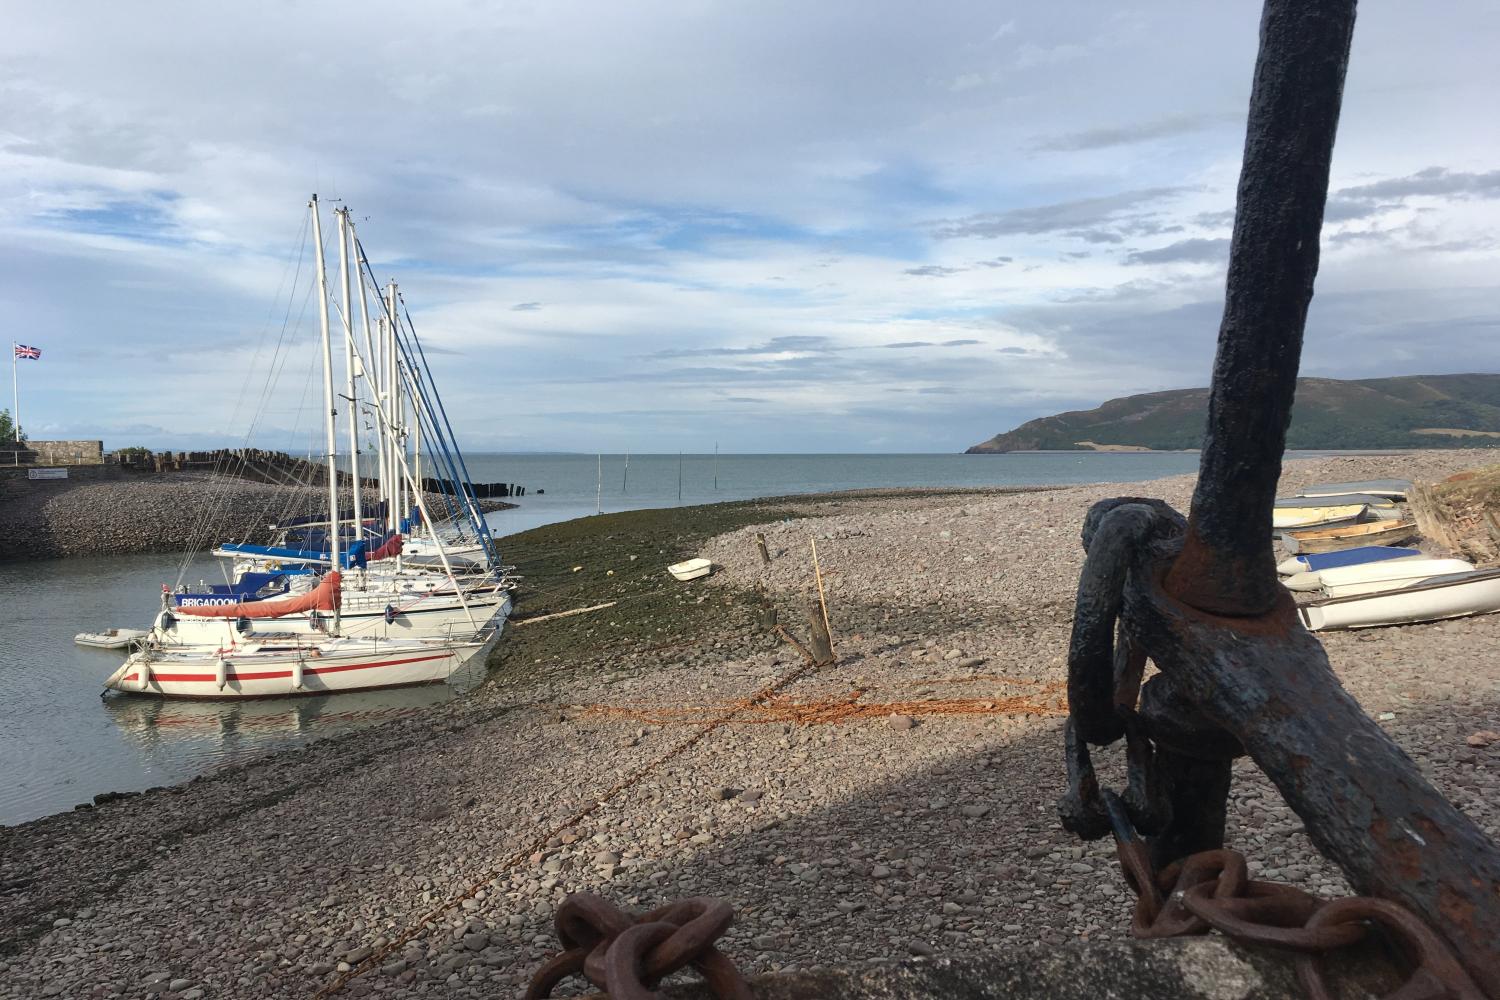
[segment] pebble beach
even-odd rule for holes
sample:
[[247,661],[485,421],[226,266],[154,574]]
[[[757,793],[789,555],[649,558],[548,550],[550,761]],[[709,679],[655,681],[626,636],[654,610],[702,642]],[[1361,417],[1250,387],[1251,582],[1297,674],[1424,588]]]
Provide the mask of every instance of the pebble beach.
[[[1151,482],[1020,491],[909,491],[805,497],[597,517],[517,535],[510,554],[525,575],[518,605],[522,618],[614,601],[615,606],[573,617],[512,626],[491,659],[491,680],[469,696],[399,720],[164,788],[0,830],[0,998],[308,997],[376,954],[380,962],[344,985],[338,996],[514,997],[557,944],[550,920],[564,895],[584,889],[637,909],[697,894],[727,898],[738,915],[720,947],[747,973],[1031,948],[1127,937],[1131,897],[1106,842],[1082,844],[1058,828],[1067,647],[1086,509],[1111,495],[1157,496],[1186,511],[1192,477]],[[1324,635],[1324,646],[1343,683],[1456,805],[1500,838],[1500,618],[1500,614],[1439,623]],[[1256,875],[1332,896],[1350,891],[1262,775],[1247,760],[1237,763],[1227,835]],[[1433,480],[1494,461],[1494,451],[1439,451],[1299,460],[1285,465],[1282,493],[1316,482],[1390,478]],[[839,660],[815,670],[764,626],[766,605],[803,641],[814,585],[810,541],[815,538]],[[692,554],[713,559],[713,577],[680,585],[664,566]],[[757,533],[773,558],[762,564]]]

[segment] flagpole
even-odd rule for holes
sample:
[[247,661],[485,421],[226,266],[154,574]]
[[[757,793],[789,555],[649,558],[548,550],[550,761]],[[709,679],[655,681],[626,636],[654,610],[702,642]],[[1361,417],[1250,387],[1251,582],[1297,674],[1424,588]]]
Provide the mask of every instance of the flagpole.
[[13,342],[12,362],[13,372],[13,441],[19,449],[20,420],[17,366],[19,344]]

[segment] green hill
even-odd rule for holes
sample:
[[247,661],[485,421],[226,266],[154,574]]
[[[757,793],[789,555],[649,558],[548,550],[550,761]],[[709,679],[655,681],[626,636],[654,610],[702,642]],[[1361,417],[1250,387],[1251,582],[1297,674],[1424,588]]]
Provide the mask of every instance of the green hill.
[[[1500,374],[1458,374],[1350,380],[1300,378],[1287,446],[1294,449],[1342,449],[1500,446]],[[1033,420],[966,450],[971,454],[1034,450],[1087,450],[1101,446],[1112,449],[1192,449],[1200,447],[1206,416],[1208,388],[1149,393],[1110,400],[1093,410],[1068,412]]]

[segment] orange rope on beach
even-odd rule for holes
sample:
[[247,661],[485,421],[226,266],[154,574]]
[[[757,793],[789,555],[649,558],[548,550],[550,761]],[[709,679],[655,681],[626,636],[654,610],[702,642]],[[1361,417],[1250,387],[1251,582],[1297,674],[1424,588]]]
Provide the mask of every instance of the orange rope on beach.
[[[858,688],[842,695],[806,702],[793,701],[784,697],[771,697],[753,706],[738,704],[736,723],[753,724],[786,723],[811,724],[836,724],[880,719],[891,715],[922,716],[961,716],[1032,715],[1058,717],[1066,715],[1065,684],[1058,682],[1020,681],[1040,686],[1039,694],[872,702],[861,700],[869,691]],[[727,705],[661,706],[634,704],[566,705],[584,716],[623,719],[658,725],[698,723],[723,713]]]

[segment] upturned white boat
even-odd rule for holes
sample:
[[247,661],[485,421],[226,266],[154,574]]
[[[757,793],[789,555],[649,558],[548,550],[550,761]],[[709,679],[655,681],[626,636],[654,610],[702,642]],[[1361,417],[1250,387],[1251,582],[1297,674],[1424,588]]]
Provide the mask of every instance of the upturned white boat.
[[1500,569],[1490,569],[1432,578],[1398,589],[1374,594],[1328,598],[1300,605],[1297,611],[1305,626],[1311,631],[1363,628],[1441,620],[1500,611]]
[[1278,573],[1285,576],[1306,572],[1387,560],[1420,557],[1425,555],[1420,549],[1389,546],[1361,546],[1336,552],[1324,553],[1306,553],[1286,559],[1277,565]]
[[124,628],[113,628],[100,632],[86,632],[77,634],[74,639],[76,644],[92,648],[111,649],[123,648],[143,639],[151,633],[147,630]]
[[1288,552],[1294,554],[1322,553],[1369,546],[1393,546],[1409,540],[1418,534],[1415,522],[1396,522],[1377,520],[1372,522],[1310,529],[1286,531],[1281,534],[1281,542]]
[[425,684],[444,681],[465,663],[489,647],[491,636],[472,643],[438,643],[419,640],[387,640],[340,637],[309,642],[306,637],[289,633],[252,633],[230,648],[173,650],[151,647],[131,655],[105,683],[106,689],[168,697],[222,699],[280,697]]
[[1273,506],[1278,509],[1290,509],[1353,505],[1366,505],[1372,508],[1394,507],[1396,501],[1380,495],[1363,493],[1334,494],[1326,497],[1298,497],[1278,498]]
[[1368,512],[1368,504],[1346,504],[1291,508],[1273,508],[1273,528],[1278,531],[1294,529],[1355,523],[1363,519]]
[[709,575],[712,569],[712,564],[710,560],[705,558],[695,558],[668,567],[669,572],[679,581],[688,581]]
[[1471,563],[1460,559],[1423,557],[1389,560],[1296,573],[1282,581],[1289,590],[1304,592],[1324,589],[1328,596],[1344,596],[1333,592],[1334,588],[1343,588],[1374,585],[1372,590],[1352,590],[1345,593],[1367,593],[1377,589],[1404,586],[1412,580],[1470,571],[1474,568]]
[[1321,498],[1352,493],[1370,494],[1397,500],[1403,500],[1411,488],[1411,481],[1394,479],[1375,480],[1315,485],[1297,493],[1298,497]]

